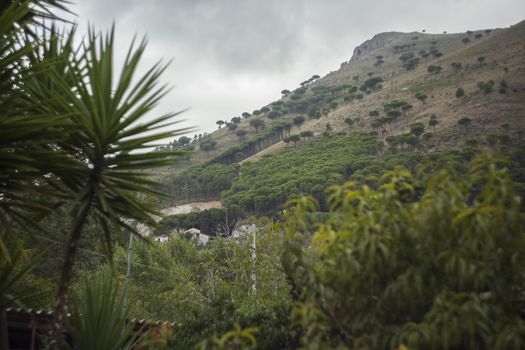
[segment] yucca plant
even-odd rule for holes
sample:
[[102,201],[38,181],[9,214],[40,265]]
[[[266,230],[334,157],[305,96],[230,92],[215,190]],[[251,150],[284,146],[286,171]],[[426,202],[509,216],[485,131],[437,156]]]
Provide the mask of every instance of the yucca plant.
[[21,242],[10,242],[10,255],[0,254],[0,311],[10,306],[17,305],[23,307],[28,303],[42,297],[46,294],[40,291],[29,290],[21,292],[16,288],[24,276],[33,269],[39,262],[42,255],[33,255],[23,249]]
[[72,339],[74,349],[83,350],[122,350],[135,348],[141,339],[134,333],[134,324],[128,321],[128,311],[121,294],[110,276],[101,275],[90,280],[86,278],[82,283],[79,294],[73,301],[71,305],[71,316],[68,320],[68,329]]
[[52,60],[28,63],[28,58],[41,48],[42,40],[35,36],[35,31],[39,28],[43,28],[43,18],[54,19],[49,7],[54,6],[63,9],[63,1],[3,1],[0,6],[0,217],[1,231],[0,246],[2,254],[9,255],[4,243],[8,234],[21,225],[33,226],[34,222],[33,214],[52,211],[53,193],[50,186],[41,186],[49,180],[43,175],[51,173],[53,164],[64,164],[65,159],[64,154],[50,146],[53,142],[64,136],[59,127],[63,122],[63,117],[55,113],[37,114],[32,111],[32,106],[27,100],[26,80],[48,69],[56,62]]
[[60,0],[28,0],[24,1],[8,0],[0,2],[0,319],[0,330],[1,334],[0,349],[8,349],[7,329],[5,308],[9,305],[21,304],[43,295],[32,292],[21,294],[19,290],[15,293],[16,286],[35,265],[39,261],[26,252],[17,238],[20,227],[32,228],[35,221],[34,215],[52,211],[53,204],[49,199],[54,197],[50,187],[41,185],[48,180],[43,176],[49,173],[50,164],[56,163],[64,163],[58,152],[49,146],[50,142],[61,134],[53,132],[60,121],[60,116],[53,115],[40,116],[29,113],[30,105],[25,103],[24,79],[42,69],[46,65],[27,64],[27,58],[39,48],[40,42],[35,33],[44,26],[43,21],[57,19],[50,8],[64,9],[64,2]]
[[[54,144],[57,151],[67,153],[67,167],[54,166],[53,172],[58,188],[74,195],[71,228],[69,234],[69,240],[58,290],[52,341],[56,347],[62,329],[69,287],[80,240],[88,215],[97,219],[103,229],[101,235],[107,243],[107,249],[111,252],[111,238],[108,226],[111,221],[132,232],[137,233],[124,219],[129,219],[155,226],[156,224],[151,215],[159,213],[139,199],[138,194],[157,196],[161,194],[153,190],[155,182],[150,179],[149,169],[171,165],[182,152],[148,152],[149,148],[159,146],[154,143],[186,131],[182,129],[174,129],[177,113],[170,113],[155,117],[144,118],[168,91],[166,86],[159,86],[159,77],[167,66],[158,62],[141,76],[135,77],[137,68],[146,45],[145,39],[137,45],[132,43],[120,73],[115,74],[113,62],[114,34],[113,28],[109,33],[103,35],[91,30],[80,46],[81,50],[71,50],[62,68],[27,81],[26,87],[31,93],[33,113],[47,114],[53,112],[57,115],[68,117],[63,126],[63,137]],[[74,30],[63,39],[68,43],[73,42]],[[67,48],[68,44],[53,46]]]
[[[124,218],[156,225],[150,214],[157,214],[152,208],[139,200],[137,194],[160,195],[153,190],[154,182],[149,179],[148,169],[172,164],[180,152],[149,153],[147,148],[156,146],[153,142],[175,136],[183,130],[173,130],[175,113],[143,119],[168,91],[165,86],[158,86],[159,77],[167,66],[157,63],[142,76],[136,77],[137,67],[145,48],[145,40],[137,45],[131,45],[122,70],[114,81],[113,53],[114,41],[113,29],[108,35],[95,34],[93,29],[77,48],[73,50],[74,30],[62,34],[60,40],[52,24],[43,37],[35,29],[42,19],[55,19],[48,7],[53,6],[64,9],[64,2],[56,0],[2,2],[0,7],[0,143],[0,215],[3,237],[5,232],[17,232],[10,228],[13,222],[29,228],[34,225],[34,213],[50,212],[68,199],[73,211],[66,256],[58,290],[52,346],[56,347],[62,330],[67,297],[79,243],[88,215],[98,219],[103,229],[102,235],[111,249],[108,223],[115,222],[136,233]],[[7,245],[1,242],[3,258],[10,259]]]

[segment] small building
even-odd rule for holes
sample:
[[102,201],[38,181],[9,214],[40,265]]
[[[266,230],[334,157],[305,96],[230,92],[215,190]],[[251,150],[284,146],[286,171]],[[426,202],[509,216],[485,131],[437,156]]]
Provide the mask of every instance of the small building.
[[200,233],[197,237],[198,237],[199,243],[201,243],[203,245],[207,245],[210,240],[210,237],[208,235]]
[[201,234],[201,231],[199,229],[195,228],[191,228],[186,230],[185,229],[184,234],[188,234],[193,236],[197,236]]
[[245,239],[249,234],[253,233],[256,229],[256,228],[255,224],[245,224],[237,227],[233,230],[232,234],[232,238],[237,239]]
[[165,235],[160,235],[162,236],[155,236],[154,239],[156,242],[160,242],[163,243],[168,241],[169,240],[169,236]]
[[204,234],[198,229],[194,228],[190,228],[190,229],[184,231],[184,236],[189,238],[199,244],[206,245],[210,241],[210,237],[208,235]]

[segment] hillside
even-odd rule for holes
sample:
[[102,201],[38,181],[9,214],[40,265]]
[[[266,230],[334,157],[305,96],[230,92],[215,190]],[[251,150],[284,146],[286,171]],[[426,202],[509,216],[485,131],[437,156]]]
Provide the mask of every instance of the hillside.
[[[342,63],[340,69],[312,82],[306,79],[304,86],[255,111],[265,111],[258,116],[266,123],[266,129],[257,133],[250,123],[255,117],[252,111],[250,118],[242,118],[233,131],[225,126],[207,136],[216,142],[215,148],[207,152],[200,150],[197,139],[194,143],[195,152],[190,160],[167,172],[179,171],[189,166],[211,160],[227,150],[252,142],[257,143],[250,152],[240,152],[234,160],[241,161],[245,158],[258,159],[258,153],[269,147],[263,154],[274,152],[286,146],[281,140],[286,134],[309,130],[318,135],[324,131],[328,122],[334,132],[356,130],[361,131],[374,130],[369,113],[374,110],[382,112],[386,103],[393,100],[403,100],[414,107],[407,113],[403,113],[394,124],[376,130],[383,136],[397,135],[408,131],[410,123],[421,122],[426,125],[431,115],[435,114],[439,123],[431,128],[434,136],[430,146],[437,147],[459,147],[463,138],[453,137],[462,131],[457,124],[458,118],[467,117],[472,120],[469,133],[473,139],[510,130],[517,132],[525,128],[523,114],[523,98],[525,94],[525,69],[522,59],[525,49],[525,21],[505,29],[483,30],[454,34],[398,33],[392,32],[379,34],[355,48],[350,60]],[[381,88],[358,90],[371,78],[382,78]],[[413,56],[418,62],[410,69],[403,67],[402,55]],[[494,81],[490,94],[486,93],[477,84]],[[306,121],[299,128],[292,123],[295,116],[306,116]],[[415,98],[417,93],[426,95],[427,99],[423,103]],[[464,97],[456,98],[456,92],[459,87],[465,91]],[[277,130],[277,136],[265,137],[264,133],[271,134],[271,128],[284,130]],[[440,67],[438,72],[428,73],[428,66]],[[355,121],[351,128],[343,121],[349,117]],[[234,133],[244,129],[246,135],[241,138]],[[505,93],[499,93],[502,80]],[[470,40],[466,43],[462,42],[466,38]]]
[[[200,150],[197,138],[191,143],[196,149],[189,161],[167,171],[167,191],[175,194],[179,202],[219,199],[221,192],[228,189],[245,168],[245,164],[282,151],[302,148],[329,135],[355,133],[368,134],[372,132],[385,149],[374,156],[380,156],[402,152],[433,152],[463,149],[467,146],[490,147],[495,150],[510,144],[518,145],[525,129],[525,66],[522,59],[525,53],[525,21],[504,29],[470,31],[457,34],[400,33],[392,32],[379,34],[355,48],[349,61],[342,63],[340,69],[322,77],[315,76],[303,82],[300,87],[292,91],[283,91],[283,98],[238,119],[226,122],[225,126],[201,139],[214,145],[205,152]],[[257,129],[252,125],[254,120],[262,120],[266,126]],[[242,138],[236,134],[239,130],[246,131]]]

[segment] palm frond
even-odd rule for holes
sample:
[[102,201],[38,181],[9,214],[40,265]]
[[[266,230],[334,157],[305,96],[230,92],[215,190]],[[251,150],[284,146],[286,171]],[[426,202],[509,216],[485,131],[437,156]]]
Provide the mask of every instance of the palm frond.
[[117,286],[109,276],[99,276],[90,280],[87,279],[83,281],[80,293],[74,300],[71,310],[71,318],[68,326],[76,349],[82,350],[101,349],[107,350],[130,349],[137,345],[140,339],[132,335],[134,324],[127,322],[128,312],[123,299],[118,291]]
[[32,256],[25,251],[19,242],[11,242],[11,246],[7,248],[3,247],[11,254],[5,254],[0,251],[0,309],[4,309],[9,306],[17,305],[21,306],[25,306],[25,304],[43,297],[45,293],[40,291],[30,290],[21,291],[16,288],[24,276],[29,272],[40,262],[43,254]]
[[77,192],[81,189],[95,193],[92,204],[98,213],[110,220],[120,222],[124,217],[153,225],[157,224],[150,216],[158,213],[152,208],[142,203],[139,199],[138,193],[159,195],[152,189],[156,182],[146,178],[148,169],[170,165],[181,156],[182,152],[136,152],[142,150],[149,149],[162,139],[171,138],[188,131],[188,129],[173,129],[175,125],[180,122],[177,118],[180,113],[171,113],[155,117],[147,117],[159,100],[168,91],[166,87],[158,84],[159,78],[166,66],[160,62],[154,65],[141,76],[137,77],[138,65],[145,49],[146,41],[141,41],[139,45],[132,44],[125,60],[125,65],[117,75],[113,65],[114,29],[106,35],[97,34],[92,29],[83,45],[85,52],[71,56],[68,68],[60,75],[53,78],[63,80],[55,83],[49,108],[58,111],[60,115],[68,115],[74,127],[67,134],[68,138],[59,144],[59,149],[70,151],[72,158],[78,159],[79,170],[62,172],[59,176],[67,183],[71,190]]

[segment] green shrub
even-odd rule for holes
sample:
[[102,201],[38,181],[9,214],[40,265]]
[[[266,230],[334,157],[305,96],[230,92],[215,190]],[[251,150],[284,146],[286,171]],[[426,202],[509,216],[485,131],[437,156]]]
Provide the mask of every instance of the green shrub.
[[525,285],[525,220],[506,170],[500,168],[489,158],[477,157],[467,178],[447,169],[428,177],[421,183],[402,167],[384,174],[378,190],[353,182],[332,188],[328,198],[330,219],[320,221],[313,215],[318,209],[316,202],[308,198],[292,202],[288,218],[284,226],[288,239],[282,261],[284,268],[299,298],[292,312],[293,319],[301,328],[301,344],[307,348],[390,349],[519,349],[525,347],[523,308],[523,289]]

